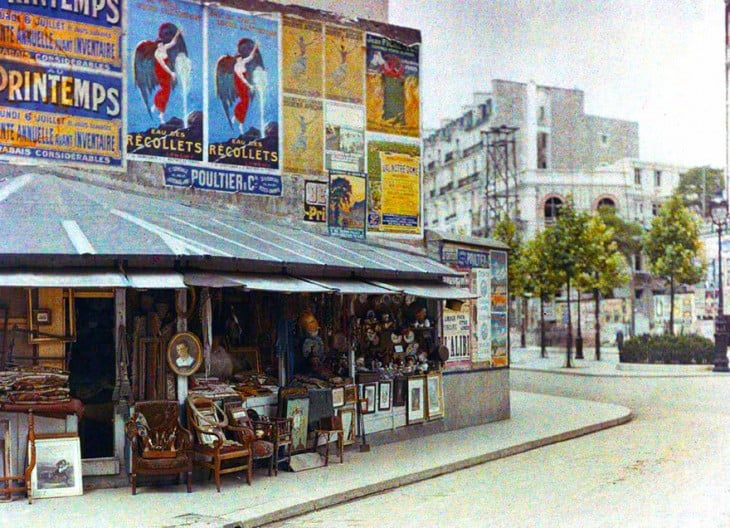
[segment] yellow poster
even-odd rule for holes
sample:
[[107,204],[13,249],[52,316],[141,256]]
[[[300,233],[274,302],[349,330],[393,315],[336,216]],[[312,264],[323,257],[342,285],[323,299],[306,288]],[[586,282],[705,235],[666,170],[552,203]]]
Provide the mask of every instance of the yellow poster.
[[283,24],[282,46],[283,50],[283,80],[284,92],[310,97],[322,97],[323,68],[322,59],[323,45],[322,26],[321,22],[303,20],[291,17],[284,17]]
[[285,96],[283,106],[284,120],[284,167],[286,172],[309,175],[319,175],[323,173],[323,112],[322,101],[297,97]]
[[363,104],[363,91],[365,52],[362,32],[353,29],[331,26],[325,26],[325,97],[329,99],[358,104]]
[[420,161],[419,157],[401,153],[380,152],[381,168],[381,182],[382,204],[381,229],[385,231],[409,233],[418,233],[420,229],[420,184],[419,171]]

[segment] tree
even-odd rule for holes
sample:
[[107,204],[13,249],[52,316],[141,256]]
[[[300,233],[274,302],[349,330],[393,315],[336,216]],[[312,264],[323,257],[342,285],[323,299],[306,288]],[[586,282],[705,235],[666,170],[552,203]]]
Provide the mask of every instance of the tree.
[[635,278],[634,267],[632,263],[636,255],[641,253],[643,246],[643,241],[645,233],[643,227],[637,223],[626,221],[617,215],[615,208],[611,207],[600,207],[598,212],[605,225],[613,232],[613,241],[616,243],[618,251],[624,256],[629,275],[630,285],[630,293],[629,297],[630,305],[630,334],[635,335],[635,312],[634,308],[635,298]]
[[651,262],[650,266],[652,273],[663,278],[669,283],[670,291],[670,310],[669,333],[673,335],[674,331],[674,292],[678,284],[693,284],[699,281],[703,277],[705,266],[704,257],[701,250],[700,233],[700,221],[697,216],[684,205],[681,198],[675,195],[668,200],[661,208],[658,215],[653,219],[650,231],[647,234],[645,243],[647,255]]
[[525,292],[537,296],[540,300],[540,338],[541,356],[546,358],[545,340],[544,302],[552,299],[561,287],[562,279],[556,271],[556,267],[549,257],[551,253],[545,232],[539,232],[530,240],[523,245],[521,253],[521,263],[525,287]]
[[618,245],[614,239],[614,233],[603,221],[600,215],[595,215],[590,218],[586,227],[586,245],[580,272],[576,278],[576,286],[579,291],[593,291],[595,307],[595,349],[596,359],[600,361],[600,294],[607,295],[612,289],[625,283],[628,278],[627,267],[625,258],[618,249]]
[[527,300],[525,286],[524,267],[522,261],[522,243],[517,226],[510,218],[505,216],[496,223],[492,231],[492,236],[509,247],[508,287],[511,298],[515,299],[518,298],[522,299],[520,313],[521,311],[521,334],[520,338],[522,347],[526,347],[526,328]]
[[708,217],[710,208],[710,202],[713,197],[717,195],[722,195],[725,189],[724,173],[722,169],[717,169],[706,166],[704,167],[695,167],[680,175],[679,183],[674,192],[674,195],[679,197],[683,200],[684,205],[694,210],[703,217]]
[[566,285],[567,299],[567,331],[566,354],[566,367],[571,368],[572,339],[571,294],[571,282],[580,270],[579,266],[583,260],[583,253],[586,247],[586,227],[588,217],[586,213],[575,211],[572,195],[568,195],[565,205],[561,207],[556,221],[545,230],[549,250],[553,256],[549,259],[553,262],[556,271]]

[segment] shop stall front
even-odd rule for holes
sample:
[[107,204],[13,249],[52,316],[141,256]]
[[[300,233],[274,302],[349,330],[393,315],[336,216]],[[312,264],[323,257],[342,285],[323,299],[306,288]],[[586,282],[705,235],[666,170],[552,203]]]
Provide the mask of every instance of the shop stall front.
[[[50,200],[46,189],[60,186],[64,193],[53,192],[63,218],[0,227],[7,242],[0,257],[0,308],[5,310],[1,325],[0,424],[6,432],[4,474],[20,474],[32,460],[49,475],[42,448],[32,458],[28,452],[29,411],[33,411],[35,436],[56,435],[42,440],[73,441],[78,451],[69,450],[70,465],[80,468],[77,483],[114,486],[127,481],[130,463],[126,428],[138,402],[176,400],[182,409],[192,397],[210,398],[222,408],[234,403],[261,419],[289,418],[294,426],[291,452],[296,456],[317,447],[316,429],[333,416],[344,429],[344,444],[386,442],[505,417],[502,395],[494,408],[486,375],[474,367],[468,371],[470,396],[453,375],[451,352],[459,345],[445,333],[445,308],[478,296],[445,280],[460,278],[462,273],[415,251],[405,252],[363,242],[320,235],[286,225],[249,220],[226,210],[192,207],[49,176],[27,176],[25,185],[3,201],[3,212],[20,219],[28,201]],[[71,237],[67,229],[68,222],[76,223]],[[474,401],[483,402],[476,413]]]

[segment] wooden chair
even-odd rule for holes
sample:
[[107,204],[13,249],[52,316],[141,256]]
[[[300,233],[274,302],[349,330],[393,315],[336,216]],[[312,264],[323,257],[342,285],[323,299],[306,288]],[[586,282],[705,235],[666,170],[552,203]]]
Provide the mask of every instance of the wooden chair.
[[[225,405],[225,410],[229,421],[247,430],[253,431],[253,438],[250,444],[251,455],[253,460],[268,460],[268,475],[272,476],[275,453],[273,438],[274,438],[273,425],[270,421],[260,420],[255,412],[245,408],[241,404],[230,403]],[[238,433],[234,433],[234,437],[238,438]]]
[[192,492],[192,475],[193,461],[192,444],[193,440],[190,431],[183,427],[179,419],[179,404],[175,401],[148,401],[137,403],[133,414],[125,427],[127,435],[131,442],[131,471],[130,476],[133,496],[136,494],[137,474],[158,475],[177,475],[179,483],[179,474],[186,473],[187,493]]
[[[272,438],[274,450],[274,459],[273,463],[274,469],[274,474],[278,475],[279,466],[281,462],[285,462],[290,463],[292,454],[293,440],[293,418],[289,417],[287,418],[271,418],[273,438]],[[280,452],[283,448],[284,454],[280,458]]]
[[337,446],[339,453],[340,463],[343,463],[344,437],[344,430],[342,424],[341,416],[333,416],[331,417],[324,417],[320,418],[319,424],[315,431],[315,439],[314,450],[317,451],[319,442],[321,438],[325,437],[325,466],[328,466],[329,456],[329,451],[330,439],[332,434],[337,434]]
[[[189,396],[187,400],[187,411],[188,421],[195,434],[194,452],[202,456],[202,460],[195,460],[195,464],[210,470],[209,478],[214,474],[217,491],[220,492],[220,475],[242,471],[246,471],[247,484],[251,485],[252,457],[251,443],[255,435],[251,428],[238,425],[229,425],[228,418],[210,398]],[[226,430],[235,435],[235,440],[228,439],[225,435]],[[231,465],[225,467],[229,461]]]

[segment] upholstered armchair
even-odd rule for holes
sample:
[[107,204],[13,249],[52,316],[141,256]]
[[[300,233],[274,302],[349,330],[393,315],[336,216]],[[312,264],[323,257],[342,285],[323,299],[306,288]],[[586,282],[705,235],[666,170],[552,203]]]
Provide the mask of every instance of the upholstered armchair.
[[179,481],[180,474],[186,473],[187,492],[192,492],[192,470],[193,466],[192,437],[190,431],[183,427],[179,419],[179,404],[175,401],[146,401],[135,404],[135,411],[126,425],[126,432],[131,444],[131,470],[130,477],[133,495],[136,494],[137,475],[177,475]]
[[[215,475],[216,490],[220,493],[220,475],[241,471],[246,471],[247,484],[251,484],[252,459],[251,444],[254,437],[253,431],[249,428],[236,425],[229,425],[228,418],[218,406],[209,398],[189,396],[187,400],[187,410],[188,422],[195,435],[194,452],[201,456],[195,461],[196,465],[209,469],[211,475]],[[225,435],[226,430],[235,435],[236,440],[228,439]]]

